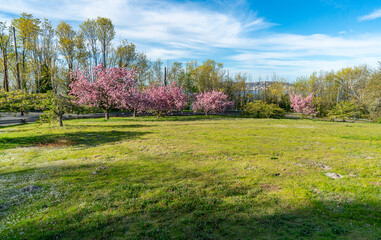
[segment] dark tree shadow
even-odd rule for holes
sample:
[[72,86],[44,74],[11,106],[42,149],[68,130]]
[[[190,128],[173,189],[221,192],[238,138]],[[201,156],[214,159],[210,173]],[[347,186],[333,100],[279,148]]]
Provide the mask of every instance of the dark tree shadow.
[[54,147],[77,146],[94,146],[102,144],[124,140],[137,138],[151,132],[121,131],[111,131],[84,131],[63,133],[51,134],[34,135],[30,136],[16,137],[4,137],[0,138],[0,150],[15,148],[20,147]]
[[[18,229],[22,228],[25,235],[32,239],[182,239],[336,239],[348,239],[352,238],[375,239],[381,234],[381,213],[378,201],[348,201],[316,199],[307,204],[295,208],[281,207],[277,199],[262,201],[262,195],[270,189],[257,186],[238,186],[222,177],[209,175],[196,170],[186,170],[165,164],[128,164],[124,166],[108,167],[96,175],[89,174],[96,166],[80,166],[60,169],[60,175],[48,176],[62,183],[61,189],[65,189],[73,180],[82,183],[69,190],[72,194],[60,200],[71,206],[77,201],[86,201],[85,207],[78,208],[70,207],[65,208],[59,207],[61,202],[50,207],[58,206],[61,212],[46,220],[42,217],[30,218],[1,233],[0,237],[10,233],[19,233]],[[42,202],[34,206],[37,210],[41,209],[41,216],[55,210],[49,210],[49,203]],[[44,186],[42,190],[49,194],[49,186]],[[82,174],[84,168],[90,172],[86,175]],[[43,169],[33,169],[29,171],[43,171]],[[232,201],[224,201],[224,199],[231,197]],[[276,209],[266,213],[265,209]],[[73,178],[65,178],[68,174]]]
[[[194,116],[164,116],[157,118],[158,117],[148,116],[139,116],[135,118],[130,118],[125,120],[130,121],[151,121],[155,122],[170,121],[199,121],[204,120],[202,121],[208,120],[212,120],[212,121],[216,120],[220,120],[236,118],[242,118],[239,116],[233,116],[213,115],[207,115],[209,116],[201,115],[196,115]],[[120,118],[116,120],[121,120]]]
[[[130,128],[147,128],[154,127],[157,125],[152,125],[134,124],[124,124],[126,125],[120,124],[97,124],[93,126],[98,128],[98,127],[102,129],[107,128],[121,128],[125,129]],[[88,127],[87,125],[86,127]]]

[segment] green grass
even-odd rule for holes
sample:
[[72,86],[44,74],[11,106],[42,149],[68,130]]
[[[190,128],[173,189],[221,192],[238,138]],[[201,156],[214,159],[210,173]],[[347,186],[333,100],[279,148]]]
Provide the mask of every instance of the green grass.
[[[49,125],[30,124],[11,127],[0,127],[0,239],[381,239],[381,124],[339,123],[305,120],[284,120],[213,117],[198,117],[167,117],[159,120],[152,117],[137,118],[91,119],[66,121],[64,129]],[[23,192],[22,188],[29,185],[37,185],[42,188],[33,192]],[[325,176],[326,171],[337,173],[345,177],[337,180]]]

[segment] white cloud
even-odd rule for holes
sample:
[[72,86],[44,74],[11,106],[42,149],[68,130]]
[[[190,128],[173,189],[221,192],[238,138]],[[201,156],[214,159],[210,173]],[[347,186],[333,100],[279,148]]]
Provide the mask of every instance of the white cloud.
[[381,9],[377,9],[379,10],[376,10],[371,13],[370,14],[359,17],[359,21],[364,21],[373,20],[379,18],[381,18]]
[[[298,34],[273,34],[257,36],[253,34],[257,30],[269,28],[275,25],[262,17],[258,17],[256,13],[242,15],[227,7],[230,12],[223,12],[209,8],[203,4],[179,3],[169,3],[162,0],[79,0],[75,1],[65,0],[13,0],[0,5],[0,11],[12,14],[18,14],[22,12],[28,12],[39,18],[48,18],[57,23],[59,20],[74,21],[78,24],[88,18],[93,18],[100,16],[111,18],[116,27],[117,39],[125,38],[136,44],[138,49],[145,51],[150,59],[161,58],[165,60],[202,59],[210,58],[222,62],[234,72],[244,71],[257,75],[264,75],[274,72],[292,77],[322,69],[330,70],[357,64],[375,64],[381,55],[379,44],[381,40],[381,35],[358,35],[348,32],[337,37],[321,34],[304,35]],[[381,9],[358,19],[362,21],[374,19],[381,16]],[[0,15],[0,19],[9,19],[8,15]]]
[[336,70],[345,67],[354,65],[365,64],[374,65],[380,60],[381,50],[378,46],[381,41],[381,35],[369,35],[359,36],[351,38],[335,37],[320,34],[308,35],[276,34],[253,40],[251,47],[229,57],[229,59],[237,63],[236,69],[245,69],[257,76],[271,74],[274,70],[279,74],[283,74],[292,78],[310,73],[314,71],[325,70]]

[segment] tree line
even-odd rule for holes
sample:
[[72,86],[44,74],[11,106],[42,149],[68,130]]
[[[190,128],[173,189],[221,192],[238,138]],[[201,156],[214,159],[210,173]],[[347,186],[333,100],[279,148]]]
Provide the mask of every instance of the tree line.
[[66,93],[70,90],[69,86],[73,80],[70,73],[77,69],[87,69],[91,72],[94,67],[100,64],[106,68],[117,67],[135,71],[135,78],[140,89],[159,83],[165,85],[169,85],[174,82],[181,86],[184,93],[188,95],[216,90],[221,91],[228,95],[229,101],[234,101],[234,109],[243,109],[248,102],[259,100],[277,105],[286,110],[290,111],[290,99],[289,94],[293,92],[305,96],[313,92],[314,104],[319,112],[318,116],[322,117],[333,116],[341,112],[351,117],[364,117],[376,120],[381,117],[381,69],[372,69],[365,65],[344,68],[338,71],[316,72],[307,77],[300,77],[294,83],[290,84],[283,80],[276,79],[255,92],[249,90],[247,86],[249,76],[243,73],[231,74],[224,68],[223,64],[211,59],[206,60],[201,63],[197,61],[165,63],[161,59],[151,60],[143,51],[138,51],[135,45],[126,39],[116,40],[115,26],[110,19],[101,17],[84,20],[76,30],[68,23],[62,20],[55,28],[49,19],[38,19],[31,14],[23,13],[18,17],[13,19],[10,23],[0,21],[0,39],[1,61],[0,68],[3,80],[2,88],[6,91],[18,90],[27,93],[44,93],[49,91]]

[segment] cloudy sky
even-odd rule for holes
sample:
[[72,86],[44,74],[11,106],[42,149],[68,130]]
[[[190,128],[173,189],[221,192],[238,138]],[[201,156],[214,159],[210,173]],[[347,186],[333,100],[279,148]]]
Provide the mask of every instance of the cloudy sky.
[[219,0],[211,1],[173,1],[151,0],[0,0],[0,21],[9,21],[23,12],[30,13],[39,18],[48,18],[56,25],[62,20],[70,22],[75,28],[84,20],[101,16],[111,18],[116,27],[117,39],[127,39],[136,44],[138,49],[145,52],[152,59],[160,58],[167,62],[194,60],[202,61],[209,58],[223,63],[232,73],[241,72],[249,73],[253,78],[264,77],[273,73],[291,80],[315,71],[337,69],[348,66],[362,64],[376,65],[381,59],[381,0],[257,0],[249,1],[240,0],[232,1]]

